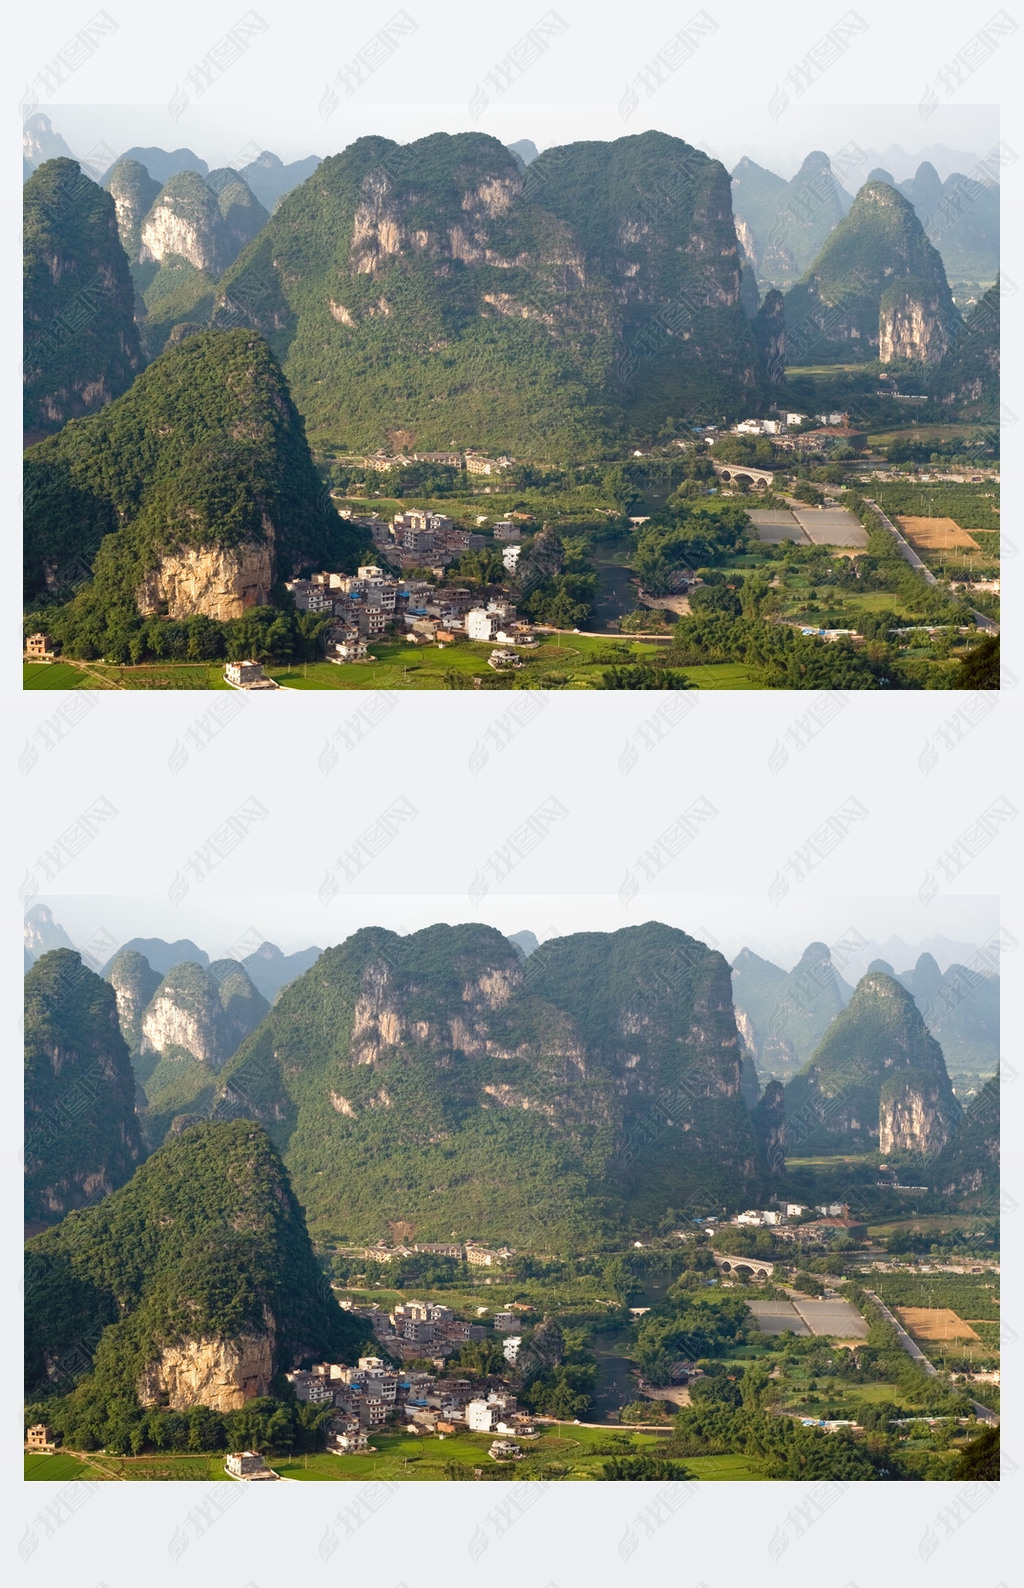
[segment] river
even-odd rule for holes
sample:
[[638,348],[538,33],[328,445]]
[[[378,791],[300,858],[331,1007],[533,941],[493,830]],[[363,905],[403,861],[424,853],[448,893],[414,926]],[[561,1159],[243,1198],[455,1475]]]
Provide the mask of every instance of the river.
[[[592,1347],[598,1366],[593,1410],[587,1420],[618,1426],[618,1411],[622,1406],[643,1398],[632,1375],[634,1365],[626,1354],[631,1344],[631,1330],[629,1325],[624,1324],[592,1335]],[[650,1279],[646,1282],[643,1293],[632,1298],[631,1305],[650,1307],[662,1300],[671,1280],[667,1277],[662,1280]]]
[[586,625],[591,632],[617,632],[611,625],[618,619],[638,606],[636,587],[631,581],[636,577],[626,563],[632,544],[631,536],[624,535],[615,539],[596,543],[592,554],[597,577],[597,585],[592,614]]

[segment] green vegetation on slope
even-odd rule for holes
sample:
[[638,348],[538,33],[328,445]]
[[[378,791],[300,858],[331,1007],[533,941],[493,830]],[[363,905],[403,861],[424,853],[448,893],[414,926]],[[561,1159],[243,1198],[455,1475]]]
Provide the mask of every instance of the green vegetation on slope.
[[134,1082],[127,1047],[120,1031],[113,989],[83,965],[78,952],[57,948],[40,956],[25,977],[25,1185],[26,1221],[31,1225],[50,1223],[125,1183],[140,1160],[141,1148],[134,1104]]
[[76,1352],[94,1357],[92,1371],[71,1394],[72,1410],[93,1421],[101,1411],[111,1423],[139,1415],[137,1384],[141,1374],[169,1344],[209,1339],[236,1340],[241,1336],[269,1336],[277,1373],[291,1369],[299,1359],[353,1360],[364,1335],[361,1325],[337,1308],[315,1262],[303,1215],[280,1159],[265,1133],[249,1120],[195,1126],[154,1153],[119,1191],[30,1241],[26,1248],[26,1384],[29,1390],[66,1387],[60,1365]]
[[129,392],[88,420],[77,421],[25,454],[26,581],[31,592],[40,594],[55,584],[54,573],[70,563],[94,567],[94,582],[49,622],[72,655],[113,638],[120,630],[138,630],[137,591],[145,575],[159,566],[162,555],[185,548],[223,549],[270,544],[276,578],[287,578],[301,562],[353,569],[361,537],[327,505],[309,454],[303,426],[274,357],[258,335],[237,331],[196,335],[169,350],[139,376]]
[[133,290],[126,256],[119,240],[113,199],[84,175],[75,161],[62,158],[44,162],[24,186],[24,430],[27,441],[36,441],[72,419],[89,414],[125,391],[142,365],[133,311]]

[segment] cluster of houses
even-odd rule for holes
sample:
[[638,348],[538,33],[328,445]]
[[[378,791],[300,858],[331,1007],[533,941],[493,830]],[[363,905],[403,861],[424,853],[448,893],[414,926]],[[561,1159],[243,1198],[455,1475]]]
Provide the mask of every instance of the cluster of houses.
[[777,417],[745,419],[730,427],[729,433],[737,436],[770,438],[781,450],[800,452],[815,452],[831,444],[844,442],[858,449],[866,444],[866,433],[851,426],[849,414],[841,410],[810,415],[796,412],[780,412]]
[[[298,1400],[333,1408],[327,1429],[327,1450],[346,1455],[369,1449],[373,1431],[390,1422],[410,1433],[449,1436],[462,1430],[528,1438],[537,1433],[531,1416],[519,1410],[516,1396],[498,1381],[490,1379],[481,1384],[468,1377],[445,1377],[442,1372],[397,1369],[380,1357],[362,1357],[355,1368],[329,1362],[287,1374]],[[428,1303],[405,1303],[405,1309],[430,1307]]]
[[[327,634],[327,659],[338,664],[366,659],[369,645],[390,630],[402,631],[411,643],[449,645],[462,639],[491,644],[508,651],[521,647],[534,648],[538,642],[529,624],[519,620],[514,602],[501,594],[487,599],[465,587],[438,586],[423,578],[393,575],[375,564],[360,565],[355,575],[324,571],[287,583],[299,611],[329,614],[334,620]],[[440,515],[408,513],[402,519],[436,517]],[[470,532],[452,529],[450,533],[468,537]],[[413,539],[420,531],[410,528],[407,534]]]
[[[391,1313],[375,1306],[358,1306],[346,1301],[341,1302],[342,1307],[364,1320],[382,1346],[392,1357],[404,1360],[429,1358],[439,1366],[465,1342],[486,1339],[489,1331],[483,1323],[473,1323],[457,1318],[450,1307],[437,1303],[410,1300],[397,1305]],[[521,1338],[514,1332],[522,1327],[521,1308],[517,1311],[496,1311],[492,1321],[494,1330],[502,1336],[506,1360],[514,1363]],[[479,1316],[488,1310],[480,1307]]]
[[514,460],[506,455],[495,458],[473,451],[445,451],[439,452],[414,452],[411,457],[405,454],[389,454],[382,452],[363,458],[364,466],[379,472],[385,472],[393,468],[406,467],[415,462],[426,462],[458,469],[464,467],[468,474],[488,476],[498,474],[511,467]]
[[382,1242],[364,1249],[362,1253],[364,1258],[384,1263],[415,1254],[424,1254],[464,1261],[471,1266],[488,1267],[498,1267],[514,1255],[513,1249],[507,1246],[490,1248],[476,1241],[461,1242],[400,1244],[390,1247]]
[[[855,1240],[864,1240],[867,1236],[867,1225],[863,1222],[851,1217],[848,1203],[834,1203],[822,1205],[815,1208],[797,1202],[782,1202],[776,1207],[768,1209],[749,1209],[735,1215],[728,1222],[733,1226],[771,1229],[777,1238],[787,1242],[815,1244],[843,1234]],[[807,1217],[814,1212],[818,1217]]]

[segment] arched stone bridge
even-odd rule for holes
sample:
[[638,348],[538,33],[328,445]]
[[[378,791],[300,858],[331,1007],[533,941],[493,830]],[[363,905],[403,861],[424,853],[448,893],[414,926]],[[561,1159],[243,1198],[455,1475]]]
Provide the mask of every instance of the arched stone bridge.
[[773,1274],[775,1265],[773,1261],[736,1254],[722,1254],[712,1249],[712,1255],[716,1264],[723,1273],[742,1273],[751,1277],[768,1278]]
[[715,473],[724,484],[743,482],[755,486],[771,488],[775,475],[775,471],[739,464],[723,464],[712,460]]

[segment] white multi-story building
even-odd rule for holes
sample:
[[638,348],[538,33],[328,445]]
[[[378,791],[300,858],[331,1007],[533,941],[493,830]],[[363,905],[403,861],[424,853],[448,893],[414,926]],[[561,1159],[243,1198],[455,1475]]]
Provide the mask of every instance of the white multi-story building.
[[468,1402],[465,1410],[466,1424],[471,1431],[490,1432],[495,1429],[501,1415],[498,1407],[483,1398]]
[[503,1342],[503,1354],[506,1360],[511,1364],[515,1364],[517,1360],[522,1341],[521,1336],[515,1335],[508,1335]]
[[506,546],[503,550],[502,557],[503,565],[508,572],[515,572],[522,549],[521,545],[515,544]]
[[465,618],[465,627],[467,636],[470,640],[490,643],[496,633],[501,621],[497,614],[480,607],[469,610]]

